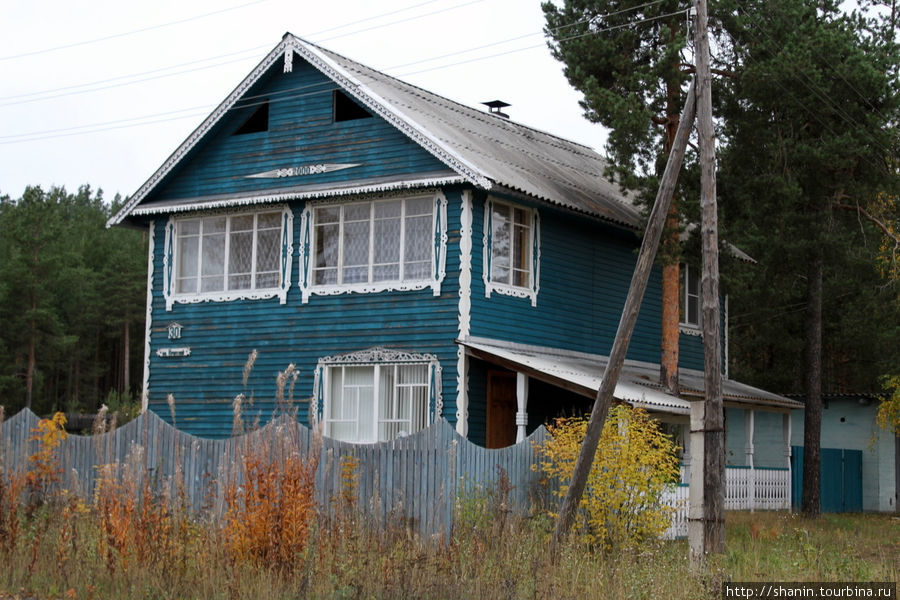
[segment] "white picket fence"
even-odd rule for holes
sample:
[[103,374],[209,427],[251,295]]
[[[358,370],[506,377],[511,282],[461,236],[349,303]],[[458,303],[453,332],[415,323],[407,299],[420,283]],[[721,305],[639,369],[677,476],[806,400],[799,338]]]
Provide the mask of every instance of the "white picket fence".
[[[764,468],[726,467],[725,510],[789,510],[791,501],[790,472],[787,468]],[[664,536],[669,539],[687,536],[689,501],[689,486],[685,482],[669,488],[663,495],[663,502],[675,509],[672,524]],[[687,481],[686,476],[683,472],[681,481]]]

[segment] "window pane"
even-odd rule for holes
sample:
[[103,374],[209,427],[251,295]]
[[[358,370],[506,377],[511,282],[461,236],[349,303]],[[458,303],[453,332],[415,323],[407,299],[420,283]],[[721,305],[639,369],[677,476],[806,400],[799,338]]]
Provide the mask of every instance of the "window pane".
[[[178,275],[176,289],[177,293],[195,293],[197,290],[197,278],[198,258],[199,236],[193,235],[194,236],[179,237],[176,251],[178,258]],[[195,226],[194,230],[199,232],[199,221],[189,224]],[[179,231],[184,230],[179,224]]]
[[531,229],[528,220],[528,213],[520,209],[515,209],[515,223],[513,227],[512,260],[512,285],[520,287],[530,287],[531,255]]
[[254,218],[253,215],[240,215],[232,217],[231,222],[231,232],[242,231],[252,231]]
[[374,235],[373,244],[374,248],[373,281],[396,280],[400,279],[400,248],[401,222],[399,216],[399,201],[396,207],[398,216],[394,218],[378,219],[374,222]]
[[690,297],[688,303],[688,323],[695,325],[699,324],[699,302],[697,297]]
[[688,266],[687,265],[686,270],[688,286],[687,287],[689,295],[695,296],[699,296],[699,278],[695,269]]
[[200,229],[200,221],[196,219],[179,221],[177,225],[179,236],[188,235],[199,235]]
[[237,232],[233,228],[230,238],[229,261],[229,289],[248,289],[251,285],[251,272],[252,250],[253,235],[252,231]]
[[[335,224],[316,226],[315,276],[314,281],[316,285],[337,284],[337,270],[339,250],[339,225]],[[318,210],[317,215],[324,211]]]
[[257,274],[256,285],[257,289],[277,286],[279,277],[281,254],[281,234],[280,229],[269,229],[257,232],[257,255],[256,270]]
[[396,200],[392,201],[383,201],[374,203],[374,219],[382,219],[399,218],[401,215],[403,201],[400,200]]
[[434,202],[433,198],[424,197],[422,198],[414,198],[406,200],[406,216],[415,215],[431,215]]
[[342,277],[343,283],[356,283],[368,281],[369,247],[369,220],[361,222],[345,222],[344,227],[343,250],[343,266]]
[[202,219],[201,260],[200,274],[201,278],[201,292],[220,291],[224,289],[225,245],[225,239],[226,217],[211,217]]
[[330,207],[317,208],[315,212],[315,220],[316,224],[338,223],[340,219],[340,207],[334,206]]
[[502,205],[493,204],[491,222],[492,241],[491,250],[491,280],[495,282],[510,283],[510,238],[509,207]]
[[269,213],[260,213],[257,217],[257,229],[281,229],[282,215],[280,212],[273,212]]
[[432,254],[433,239],[432,236],[432,219],[430,214],[426,216],[407,217],[406,221],[405,242],[405,259],[409,261],[429,260]]

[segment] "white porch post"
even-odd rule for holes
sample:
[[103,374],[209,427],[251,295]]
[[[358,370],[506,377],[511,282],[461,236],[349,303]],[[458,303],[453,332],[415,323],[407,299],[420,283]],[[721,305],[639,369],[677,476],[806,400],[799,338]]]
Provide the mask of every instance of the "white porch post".
[[783,508],[790,510],[792,498],[792,481],[791,458],[792,453],[791,444],[791,421],[792,417],[789,411],[783,415],[782,422],[782,427],[783,433],[785,465],[787,469],[787,496],[784,502]]
[[681,431],[681,439],[683,446],[682,462],[683,464],[681,475],[681,484],[690,484],[691,461],[692,459],[691,446],[690,424],[688,421],[687,427]]
[[756,506],[756,481],[754,465],[754,443],[755,413],[751,408],[745,411],[745,463],[748,468],[747,488],[747,499],[748,507],[752,512]]
[[516,420],[517,432],[516,443],[524,441],[526,434],[526,429],[528,421],[527,407],[528,399],[528,386],[529,380],[528,376],[523,373],[517,373],[516,388],[517,407]]

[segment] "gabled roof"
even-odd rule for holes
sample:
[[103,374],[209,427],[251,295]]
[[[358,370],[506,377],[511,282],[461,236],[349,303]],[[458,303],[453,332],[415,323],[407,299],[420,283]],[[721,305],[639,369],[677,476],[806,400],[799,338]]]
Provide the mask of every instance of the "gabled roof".
[[[143,213],[139,206],[257,81],[282,59],[289,71],[295,53],[332,80],[348,94],[390,123],[448,166],[458,177],[453,181],[468,182],[481,189],[517,192],[532,198],[631,228],[640,229],[644,223],[640,213],[603,174],[606,164],[602,156],[590,148],[461,104],[413,86],[287,33],[282,40],[241,83],[138,190],[107,225],[116,225],[130,215]],[[348,194],[377,188],[362,183],[344,188],[307,190],[304,186],[253,193],[255,203],[290,197],[319,197],[330,194]],[[398,180],[378,183],[377,189],[401,188],[435,184],[427,178],[417,182]],[[240,202],[240,198],[203,198],[218,206]],[[153,207],[152,213],[178,209],[160,202]],[[451,182],[450,178],[442,177],[441,182]]]

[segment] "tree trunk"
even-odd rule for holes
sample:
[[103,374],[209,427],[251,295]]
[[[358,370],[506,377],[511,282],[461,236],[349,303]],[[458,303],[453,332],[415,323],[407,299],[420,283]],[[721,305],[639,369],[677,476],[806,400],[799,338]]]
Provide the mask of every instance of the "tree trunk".
[[821,386],[822,382],[822,315],[823,259],[820,251],[818,251],[809,267],[806,339],[806,402],[804,414],[804,439],[803,488],[801,506],[802,513],[809,517],[817,517],[821,511],[820,484],[820,449],[822,406]]
[[[679,391],[679,376],[678,372],[680,327],[679,329],[680,288],[679,265],[681,253],[681,243],[679,231],[680,211],[678,205],[677,195],[673,195],[666,221],[666,229],[663,240],[661,345],[660,368],[660,383],[669,393],[677,395]],[[678,129],[681,109],[680,103],[681,85],[675,82],[668,82],[666,93],[666,132],[663,148],[664,155],[668,156],[675,142]],[[669,42],[673,42],[680,29],[676,26],[669,29]],[[673,68],[673,76],[677,77],[678,68],[676,64]]]
[[[660,373],[660,383],[669,393],[678,395],[679,389],[678,364],[679,359],[680,313],[680,279],[678,263],[663,265],[662,272],[662,326]],[[670,211],[670,217],[667,221],[667,227],[676,232],[677,218],[673,219]]]

